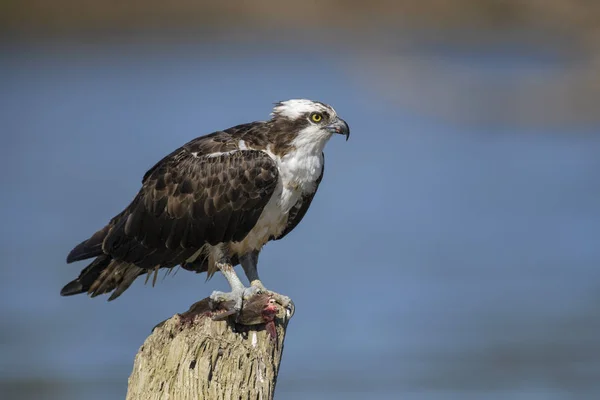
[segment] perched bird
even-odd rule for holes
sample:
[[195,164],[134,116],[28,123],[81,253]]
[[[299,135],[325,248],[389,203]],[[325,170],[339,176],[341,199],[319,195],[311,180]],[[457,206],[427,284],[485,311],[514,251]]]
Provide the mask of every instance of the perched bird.
[[[171,269],[179,265],[188,271],[207,272],[209,278],[219,269],[231,285],[231,292],[212,292],[211,300],[231,303],[233,312],[239,312],[245,299],[260,293],[269,293],[284,307],[294,307],[289,298],[267,290],[260,281],[257,269],[258,257],[262,248],[268,241],[281,239],[297,226],[307,211],[322,179],[324,170],[324,146],[333,134],[349,135],[349,125],[338,116],[332,107],[320,102],[303,99],[294,99],[276,103],[269,120],[244,124],[196,138],[164,157],[143,176],[141,189],[128,206],[105,226],[73,249],[67,257],[67,263],[93,258],[92,262],[72,281],[61,290],[61,295],[68,296],[86,292],[92,296],[112,292],[109,301],[117,298],[141,275],[154,273],[154,280],[159,268]],[[233,269],[238,263],[242,266],[251,286],[245,288]]]

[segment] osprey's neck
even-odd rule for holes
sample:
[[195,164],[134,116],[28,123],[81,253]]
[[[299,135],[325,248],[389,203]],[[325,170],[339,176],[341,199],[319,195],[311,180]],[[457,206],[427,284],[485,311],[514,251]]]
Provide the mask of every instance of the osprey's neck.
[[301,155],[307,156],[316,155],[320,156],[323,151],[326,144],[331,137],[332,133],[315,125],[303,129],[290,141],[291,149]]
[[316,141],[307,141],[299,140],[294,143],[286,154],[278,156],[276,160],[280,168],[280,174],[285,187],[300,189],[301,192],[312,192],[315,188],[316,181],[322,173],[323,163],[323,150],[328,138],[323,138],[322,140]]

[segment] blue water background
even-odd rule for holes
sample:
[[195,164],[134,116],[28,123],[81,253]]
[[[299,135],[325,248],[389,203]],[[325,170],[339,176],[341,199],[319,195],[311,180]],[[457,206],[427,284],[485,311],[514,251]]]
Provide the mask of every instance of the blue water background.
[[[59,289],[78,274],[84,263],[65,265],[66,253],[120,211],[138,190],[142,175],[154,162],[191,138],[236,124],[268,117],[273,101],[303,96],[332,104],[352,128],[350,142],[334,136],[326,149],[326,171],[323,183],[303,223],[283,241],[269,244],[261,254],[260,271],[266,286],[293,297],[298,310],[290,324],[277,392],[280,399],[531,399],[600,399],[600,126],[537,128],[489,124],[463,125],[406,110],[346,72],[350,54],[300,48],[186,42],[145,45],[139,43],[5,44],[0,57],[0,184],[0,390],[6,399],[123,399],[133,357],[154,325],[227,284],[220,275],[210,281],[182,270],[152,287],[137,281],[119,300],[107,304],[105,298],[59,297]],[[519,69],[503,51],[511,75],[501,69],[489,79],[508,80]],[[475,55],[471,61],[476,69],[482,65]]]

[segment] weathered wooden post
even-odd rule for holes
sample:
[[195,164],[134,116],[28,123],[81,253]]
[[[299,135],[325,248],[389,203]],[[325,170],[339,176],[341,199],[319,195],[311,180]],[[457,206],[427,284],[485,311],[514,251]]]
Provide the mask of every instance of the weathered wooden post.
[[273,399],[276,381],[282,356],[286,329],[291,313],[273,302],[267,294],[254,296],[243,308],[237,324],[231,317],[220,320],[220,305],[211,305],[208,298],[196,303],[186,313],[178,314],[158,325],[140,348],[135,358],[134,367],[128,382],[127,400],[144,400],[171,399],[175,400],[202,399]]

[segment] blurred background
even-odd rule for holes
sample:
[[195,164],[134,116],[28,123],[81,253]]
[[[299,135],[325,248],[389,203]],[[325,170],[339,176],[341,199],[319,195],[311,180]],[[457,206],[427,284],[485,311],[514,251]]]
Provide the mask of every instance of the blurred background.
[[119,212],[137,192],[144,172],[163,156],[194,137],[249,121],[267,119],[273,102],[302,96],[332,104],[353,129],[349,143],[334,137],[327,148],[327,173],[305,221],[282,242],[267,245],[260,258],[264,284],[293,298],[298,310],[289,328],[276,396],[282,399],[600,399],[600,2],[589,0],[272,1],[178,1],[4,0],[0,6],[0,166],[0,220],[0,392],[2,399],[124,399],[134,356],[154,325],[227,284],[220,275],[210,281],[182,270],[151,287],[138,281],[114,303],[82,296],[61,298],[58,291],[86,265],[65,265],[66,253]]

